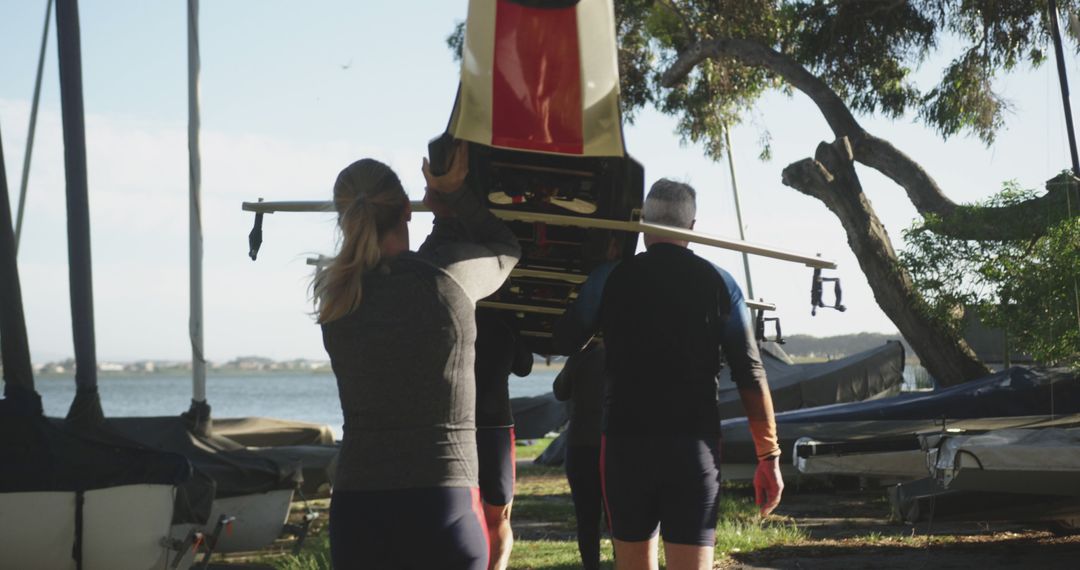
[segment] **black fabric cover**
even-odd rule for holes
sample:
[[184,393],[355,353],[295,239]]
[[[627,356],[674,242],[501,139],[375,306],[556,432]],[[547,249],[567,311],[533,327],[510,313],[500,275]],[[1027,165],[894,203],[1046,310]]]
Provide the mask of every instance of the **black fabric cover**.
[[568,421],[568,412],[565,402],[559,402],[551,392],[537,396],[512,398],[511,404],[515,425],[515,435],[517,439],[531,439],[542,438],[548,433],[557,430]]
[[[778,413],[776,417],[781,449],[785,456],[790,453],[797,437],[807,436],[826,441],[833,441],[863,437],[898,436],[913,432],[903,426],[925,430],[939,428],[943,420],[947,421],[1055,415],[1062,416],[1080,413],[1080,376],[1066,369],[1040,369],[1014,367],[998,373],[952,387],[925,392],[905,393],[894,397]],[[745,417],[722,421],[723,453],[725,463],[756,463],[753,445]],[[843,426],[845,432],[829,426]]]
[[210,477],[216,483],[216,498],[222,498],[267,492],[274,490],[295,488],[302,480],[301,468],[297,462],[280,462],[261,456],[226,438],[214,434],[200,435],[190,429],[190,424],[178,416],[163,417],[135,417],[106,419],[106,424],[121,435],[151,448],[181,454],[189,459],[196,469]]
[[243,446],[256,447],[269,447],[315,445],[334,445],[334,434],[329,426],[308,422],[259,417],[212,419],[212,431],[217,435],[225,437]]
[[63,429],[55,422],[37,414],[8,413],[0,409],[0,454],[3,458],[3,467],[0,471],[0,493],[29,492],[65,492],[86,491],[133,484],[157,484],[178,486],[180,491],[173,519],[174,523],[204,524],[209,516],[213,492],[213,482],[193,470],[191,463],[182,455],[145,448],[116,436],[107,437],[100,434],[90,437]]
[[[779,412],[864,400],[898,394],[903,383],[904,359],[904,346],[898,341],[890,341],[877,348],[829,362],[798,364],[791,363],[784,354],[765,348],[761,351],[762,361],[766,371],[775,412]],[[730,380],[730,369],[726,368],[721,373],[719,398],[721,418],[727,419],[746,416],[736,388]]]
[[901,420],[935,418],[952,418],[956,419],[1075,413],[1080,412],[1080,380],[1075,373],[1065,369],[1038,369],[1023,367],[1015,367],[985,377],[947,388],[924,392],[905,393],[894,397],[868,401],[819,407],[777,414],[777,422]]
[[0,366],[3,370],[5,397],[12,397],[11,391],[30,393],[34,391],[33,375],[27,337],[16,257],[15,240],[13,230],[2,142],[0,140]]

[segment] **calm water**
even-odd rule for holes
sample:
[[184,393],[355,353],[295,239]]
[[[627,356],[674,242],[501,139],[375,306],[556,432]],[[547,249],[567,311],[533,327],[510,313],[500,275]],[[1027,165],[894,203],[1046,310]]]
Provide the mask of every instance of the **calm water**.
[[[330,373],[312,374],[267,373],[257,374],[210,376],[207,381],[207,396],[215,418],[258,416],[307,421],[331,426],[339,438],[343,421],[334,378]],[[99,376],[99,388],[105,415],[117,417],[175,415],[187,410],[191,399],[191,380],[188,374],[152,374],[151,375]],[[46,415],[64,417],[75,392],[73,377],[37,377],[35,385],[42,397]],[[557,370],[540,367],[527,378],[510,377],[511,397],[532,396],[549,392]],[[928,376],[920,366],[908,364],[905,371],[905,391],[928,386]]]
[[[269,373],[263,374],[210,376],[207,381],[207,398],[212,407],[213,416],[218,418],[256,416],[307,421],[331,426],[340,439],[343,420],[334,377],[330,374],[305,374]],[[176,415],[187,410],[191,400],[191,380],[189,375],[152,374],[143,376],[99,376],[99,389],[105,414],[113,417]],[[46,415],[64,417],[74,396],[75,389],[73,377],[38,377],[34,385],[42,397]],[[526,378],[511,377],[510,392],[512,397],[539,395],[550,391],[556,370],[541,368]]]

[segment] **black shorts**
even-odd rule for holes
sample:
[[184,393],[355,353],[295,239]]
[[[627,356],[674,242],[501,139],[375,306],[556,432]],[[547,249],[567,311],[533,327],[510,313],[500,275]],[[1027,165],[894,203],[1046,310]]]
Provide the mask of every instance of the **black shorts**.
[[484,503],[494,506],[506,506],[513,500],[516,469],[515,434],[513,426],[507,427],[478,427],[476,435],[479,467],[479,490]]
[[476,488],[445,487],[378,491],[334,491],[331,501],[329,532],[333,567],[340,569],[416,569],[443,568],[461,570],[486,570],[488,565],[489,538]]
[[666,543],[702,546],[714,546],[719,499],[720,473],[719,438],[708,440],[690,436],[605,436],[601,446],[601,478],[606,506],[613,537],[621,541],[636,542],[651,539],[659,529]]

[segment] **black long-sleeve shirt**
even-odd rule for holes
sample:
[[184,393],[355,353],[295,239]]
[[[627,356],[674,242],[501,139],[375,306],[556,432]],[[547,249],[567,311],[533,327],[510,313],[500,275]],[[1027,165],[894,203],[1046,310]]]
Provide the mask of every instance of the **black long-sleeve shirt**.
[[[739,387],[769,390],[742,292],[729,273],[683,247],[660,242],[627,261],[597,273],[587,281],[577,303],[561,321],[560,346],[576,345],[598,329],[603,333],[607,354],[608,385],[605,390],[604,432],[610,434],[674,434],[707,437],[719,436],[720,419],[717,405],[718,373],[724,361],[732,369],[732,378]],[[595,290],[603,291],[599,302],[580,302],[596,297]]]
[[476,313],[477,336],[476,341],[476,427],[504,427],[513,425],[514,421],[510,402],[508,381],[511,373],[520,377],[527,376],[532,370],[533,356],[524,345],[517,334],[499,311],[491,309],[478,309]]

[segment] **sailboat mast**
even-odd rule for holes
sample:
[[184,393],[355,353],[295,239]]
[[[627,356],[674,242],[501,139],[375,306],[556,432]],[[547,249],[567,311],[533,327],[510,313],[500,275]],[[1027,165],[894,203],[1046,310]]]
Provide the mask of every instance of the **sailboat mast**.
[[1071,109],[1071,105],[1062,44],[1058,21],[1058,9],[1056,0],[1049,0],[1048,8],[1049,12],[1050,29],[1054,44],[1059,81],[1063,105],[1073,173],[1076,176],[1080,176],[1080,161],[1078,157],[1077,145]]
[[74,347],[76,366],[76,395],[67,417],[68,421],[97,421],[103,418],[97,388],[97,370],[94,320],[85,127],[82,80],[79,16],[77,0],[57,0],[56,9],[66,186],[69,279]]
[[17,401],[22,396],[34,393],[34,385],[16,257],[15,237],[12,228],[11,213],[2,142],[0,140],[0,365],[2,365],[4,382],[4,398]]
[[27,196],[28,182],[39,106],[45,56],[52,9],[53,0],[48,0],[36,74],[27,139],[20,185],[20,196],[18,206],[15,229],[15,248],[17,253],[20,241]]
[[[744,226],[741,213],[740,201],[735,169],[731,142],[729,134],[729,129],[725,124],[724,131],[724,140],[728,161],[739,233],[739,239],[745,241],[745,235]],[[743,251],[742,256],[745,274],[747,290],[746,295],[746,299],[753,299],[754,297],[748,254]]]
[[189,331],[192,353],[193,408],[206,405],[206,362],[204,354],[203,315],[203,250],[201,212],[201,163],[199,142],[200,122],[199,97],[199,83],[200,63],[198,33],[198,0],[187,0],[188,59],[188,140],[189,162],[189,251],[190,297]]
[[[1058,20],[1058,9],[1056,0],[1049,0],[1048,4],[1051,33],[1055,49],[1056,61],[1069,144],[1073,177],[1080,177],[1080,158],[1079,160],[1074,126],[1062,43]],[[1080,327],[1080,290],[1074,277],[1073,284],[1074,304],[1077,323]],[[1070,187],[1066,187],[1066,203],[1069,217],[1073,216],[1072,194],[1074,190]]]

